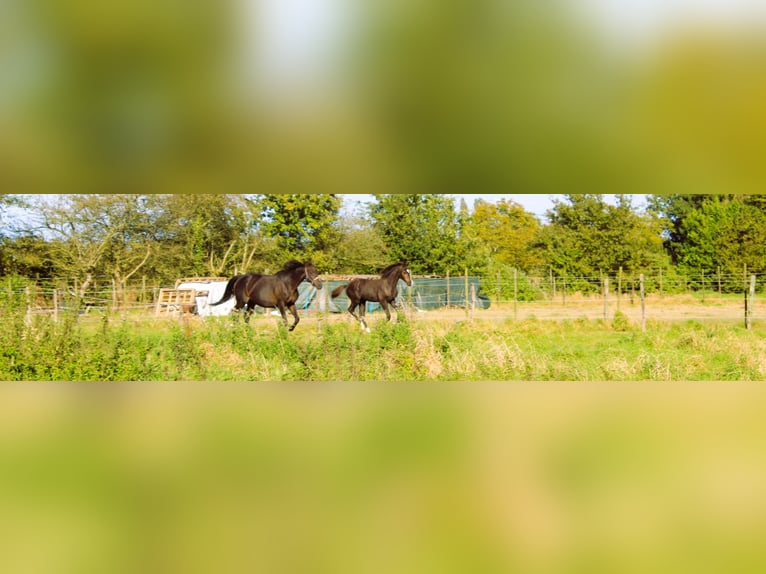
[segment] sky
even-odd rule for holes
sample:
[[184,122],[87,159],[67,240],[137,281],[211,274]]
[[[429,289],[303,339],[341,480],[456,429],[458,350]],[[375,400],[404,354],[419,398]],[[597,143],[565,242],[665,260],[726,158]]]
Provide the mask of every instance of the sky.
[[[564,194],[462,194],[455,197],[465,199],[469,209],[473,208],[474,200],[479,199],[494,203],[503,199],[516,202],[523,206],[525,210],[535,215],[542,221],[546,220],[545,215],[547,211],[553,208],[555,200],[563,200]],[[356,194],[346,194],[342,196],[344,200],[344,208],[353,212],[356,206],[372,201],[372,195]],[[632,194],[634,207],[641,208],[645,207],[645,194]],[[615,194],[606,194],[604,199],[611,204],[615,205]]]

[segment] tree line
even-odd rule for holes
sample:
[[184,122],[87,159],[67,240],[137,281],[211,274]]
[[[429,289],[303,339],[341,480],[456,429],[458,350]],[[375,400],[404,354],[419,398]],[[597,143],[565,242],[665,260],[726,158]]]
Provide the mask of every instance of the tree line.
[[[669,280],[680,275],[735,276],[766,272],[766,195],[648,195],[645,208],[636,208],[630,195],[617,195],[613,205],[600,194],[571,194],[555,201],[544,222],[512,200],[489,202],[477,196],[472,206],[447,194],[374,194],[371,202],[353,212],[343,208],[343,198],[336,194],[228,194],[206,195],[174,194],[72,194],[49,196],[0,195],[0,217],[4,218],[0,241],[0,276],[12,281],[71,281],[83,295],[96,279],[111,282],[118,291],[137,280],[171,286],[178,277],[227,276],[246,271],[274,273],[289,259],[312,259],[322,274],[373,274],[392,261],[406,260],[416,275],[470,274],[493,278],[510,277],[511,272],[529,276],[567,277],[568,289],[586,292],[598,288],[596,277],[660,272]],[[726,282],[728,290],[738,289],[737,283]]]

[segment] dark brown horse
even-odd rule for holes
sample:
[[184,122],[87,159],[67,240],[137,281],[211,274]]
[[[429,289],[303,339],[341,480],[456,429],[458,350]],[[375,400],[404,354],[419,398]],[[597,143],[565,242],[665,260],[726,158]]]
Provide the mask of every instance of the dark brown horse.
[[288,329],[293,330],[299,322],[299,318],[295,303],[299,297],[298,286],[302,281],[309,281],[316,289],[321,289],[322,285],[312,261],[302,263],[296,260],[291,260],[284,265],[282,269],[274,275],[267,275],[255,273],[249,273],[235,276],[229,280],[222,298],[212,305],[219,305],[229,300],[232,296],[236,296],[236,304],[234,308],[237,312],[245,306],[245,321],[247,323],[256,305],[266,308],[277,308],[281,314],[284,324],[288,326],[286,310],[290,311],[296,321]]
[[[351,315],[360,322],[360,326],[369,332],[369,328],[365,320],[365,308],[367,302],[379,302],[384,309],[388,322],[391,317],[389,310],[389,305],[398,310],[395,303],[398,294],[397,283],[401,278],[409,287],[413,284],[410,272],[405,262],[400,262],[391,265],[382,270],[380,279],[373,279],[357,278],[353,279],[347,284],[343,284],[335,288],[330,295],[335,298],[345,290],[350,302],[348,310]],[[359,316],[353,312],[359,306]]]

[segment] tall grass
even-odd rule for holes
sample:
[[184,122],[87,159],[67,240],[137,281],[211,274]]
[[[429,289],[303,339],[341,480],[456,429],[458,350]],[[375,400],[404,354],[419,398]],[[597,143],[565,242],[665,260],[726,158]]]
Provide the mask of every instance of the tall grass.
[[758,380],[766,377],[766,329],[758,324],[750,332],[738,324],[723,322],[650,322],[645,332],[619,314],[611,321],[582,319],[554,321],[537,320],[473,321],[436,320],[407,322],[377,322],[371,333],[362,333],[353,322],[341,320],[319,326],[306,320],[292,333],[270,318],[257,318],[249,325],[230,317],[180,320],[107,316],[86,323],[72,315],[55,320],[39,315],[27,321],[22,312],[4,311],[4,329],[0,330],[0,379],[16,381],[80,380],[85,381],[135,380],[294,381],[382,381],[523,380],[605,381]]

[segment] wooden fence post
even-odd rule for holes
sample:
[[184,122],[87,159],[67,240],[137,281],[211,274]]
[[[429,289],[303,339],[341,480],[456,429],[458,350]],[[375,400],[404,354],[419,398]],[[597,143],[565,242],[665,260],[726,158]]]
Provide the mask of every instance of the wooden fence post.
[[447,270],[446,277],[446,308],[450,308],[450,274],[449,270]]
[[717,269],[718,292],[720,298],[722,292],[721,279],[721,275],[720,266],[718,266]]
[[608,318],[608,306],[609,284],[609,277],[605,275],[603,282],[603,301],[604,303],[603,316],[605,320]]
[[549,267],[549,281],[551,289],[551,305],[554,302],[556,293],[555,280],[553,273],[552,267]]
[[562,303],[565,307],[566,303],[566,276],[565,274],[562,278]]
[[474,317],[474,313],[476,305],[476,291],[475,284],[471,284],[471,302],[470,321],[472,322]]
[[53,321],[57,323],[58,317],[58,291],[55,287],[53,290]]
[[750,276],[749,290],[745,291],[745,315],[746,329],[751,329],[752,325],[752,319],[754,302],[755,292],[756,277],[754,274]]
[[620,306],[622,290],[622,279],[623,269],[621,265],[619,268],[618,276],[617,299],[617,310],[620,310]]

